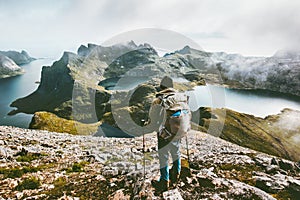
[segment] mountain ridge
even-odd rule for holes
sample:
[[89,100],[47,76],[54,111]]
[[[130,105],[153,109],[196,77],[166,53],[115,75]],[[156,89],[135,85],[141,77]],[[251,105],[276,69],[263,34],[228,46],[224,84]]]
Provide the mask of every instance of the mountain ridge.
[[25,70],[20,67],[19,65],[27,64],[36,59],[31,57],[30,57],[28,53],[24,50],[20,51],[22,52],[12,51],[0,51],[0,78],[8,78],[8,77],[20,75],[25,73]]
[[180,54],[192,67],[199,66],[195,69],[206,70],[213,69],[221,74],[220,84],[227,84],[230,88],[246,89],[244,88],[255,89],[267,89],[273,91],[288,93],[300,96],[300,63],[299,59],[293,60],[294,56],[292,55],[299,55],[299,52],[286,53],[282,53],[280,58],[277,53],[270,57],[245,57],[239,54],[228,54],[224,52],[207,52],[190,48],[187,46],[182,49],[167,55],[170,59],[176,59]]
[[20,52],[9,50],[11,51],[0,51],[0,53],[8,57],[14,61],[17,65],[21,65],[30,63],[32,61],[36,59],[30,56],[29,55],[25,50],[23,50]]

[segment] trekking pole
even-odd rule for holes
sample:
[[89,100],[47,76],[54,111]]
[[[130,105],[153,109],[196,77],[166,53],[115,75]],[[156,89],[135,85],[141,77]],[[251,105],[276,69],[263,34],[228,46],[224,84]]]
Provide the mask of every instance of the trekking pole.
[[[145,135],[144,130],[142,130],[143,136],[143,163],[144,175],[144,179],[143,179],[145,183]],[[142,124],[142,128],[145,122],[145,119],[143,119],[141,120]]]
[[186,134],[186,141],[187,155],[188,161],[188,165],[190,165],[190,161],[189,152],[188,139]]

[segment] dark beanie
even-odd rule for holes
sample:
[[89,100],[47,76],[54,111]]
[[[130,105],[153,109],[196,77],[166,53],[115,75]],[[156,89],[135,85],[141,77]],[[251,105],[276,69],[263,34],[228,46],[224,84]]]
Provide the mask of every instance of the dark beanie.
[[172,88],[173,88],[173,81],[169,76],[165,76],[161,81],[160,86],[161,89]]

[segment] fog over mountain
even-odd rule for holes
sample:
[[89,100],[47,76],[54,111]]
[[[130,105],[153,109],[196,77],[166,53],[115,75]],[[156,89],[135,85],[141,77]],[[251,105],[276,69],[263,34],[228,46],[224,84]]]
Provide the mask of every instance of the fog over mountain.
[[274,91],[288,93],[300,96],[299,87],[300,89],[300,51],[287,51],[283,50],[278,52],[273,56],[269,57],[245,57],[239,54],[230,54],[223,52],[209,52],[193,49],[187,46],[182,49],[171,54],[167,54],[164,58],[171,59],[186,59],[187,67],[191,67],[198,70],[206,70],[215,69],[220,72],[223,82],[231,87],[258,89],[268,89]]
[[300,41],[299,34],[300,20],[300,1],[266,0],[241,1],[237,0],[222,1],[216,0],[203,0],[199,1],[189,0],[183,2],[178,0],[162,2],[158,0],[144,2],[136,0],[124,1],[99,0],[84,1],[76,0],[56,1],[46,0],[42,1],[30,0],[22,2],[13,0],[11,1],[0,1],[1,38],[0,36],[1,49],[5,50],[26,48],[34,57],[47,56],[53,56],[58,57],[63,50],[75,51],[78,46],[83,43],[92,42],[100,44],[115,35],[124,32],[137,29],[150,27],[171,30],[190,37],[207,51],[223,51],[231,53],[235,52],[247,55],[272,56],[278,49],[297,48]]

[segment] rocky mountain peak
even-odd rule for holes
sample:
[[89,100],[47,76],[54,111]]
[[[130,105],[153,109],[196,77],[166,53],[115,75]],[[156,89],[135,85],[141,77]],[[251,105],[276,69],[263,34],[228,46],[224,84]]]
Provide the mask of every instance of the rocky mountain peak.
[[191,48],[190,46],[186,45],[185,47],[180,50],[174,51],[176,52],[169,54],[171,55],[178,54],[182,55],[186,57],[186,59],[193,59],[195,57],[196,59],[200,59],[199,58],[203,60],[206,60],[211,57],[212,53],[202,50]]
[[70,59],[71,59],[77,55],[71,52],[66,51],[62,53],[64,54],[63,55],[60,60],[64,61],[64,63],[69,63]]
[[187,45],[184,47],[184,48],[178,51],[177,52],[181,54],[190,54],[191,52],[191,47]]
[[128,42],[127,41],[126,45],[131,47],[136,48],[137,47],[136,43],[132,40]]
[[88,43],[88,48],[91,49],[97,47],[98,47],[98,45],[90,43]]
[[154,53],[152,54],[158,55],[157,51],[149,44],[147,43],[143,43],[145,44],[141,44],[137,47],[138,49],[147,50],[149,52]]
[[84,45],[82,45],[78,48],[77,53],[79,56],[86,56],[88,53],[89,52],[89,48]]

